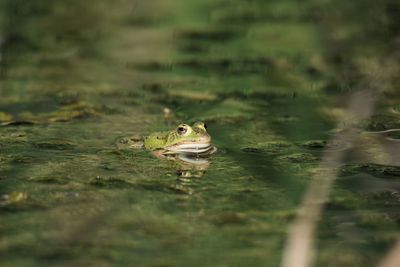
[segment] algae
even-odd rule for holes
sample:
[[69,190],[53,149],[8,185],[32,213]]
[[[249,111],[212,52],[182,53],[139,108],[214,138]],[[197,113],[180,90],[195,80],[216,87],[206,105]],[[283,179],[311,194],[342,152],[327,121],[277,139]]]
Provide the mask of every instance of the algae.
[[[348,148],[346,144],[329,142],[338,120],[345,117],[345,103],[349,94],[360,88],[388,88],[380,99],[374,116],[364,122],[360,128],[372,131],[399,128],[398,105],[398,74],[392,64],[384,63],[389,56],[396,62],[398,4],[390,0],[349,2],[232,0],[146,1],[70,1],[39,1],[6,0],[0,2],[1,83],[0,116],[0,128],[0,201],[1,223],[0,266],[82,265],[87,266],[188,266],[264,266],[280,266],[283,244],[322,152]],[[395,157],[383,164],[362,154],[368,144],[360,138],[359,144],[346,151],[346,162],[323,210],[316,235],[316,266],[372,266],[384,256],[399,231],[399,197],[397,185],[399,173]],[[172,158],[163,161],[140,149],[140,137],[156,131],[169,129],[182,121],[191,122],[205,119],[218,152],[202,166],[193,166]],[[381,155],[387,147],[395,149],[394,140],[373,142],[373,153]],[[366,59],[382,63],[374,72]]]

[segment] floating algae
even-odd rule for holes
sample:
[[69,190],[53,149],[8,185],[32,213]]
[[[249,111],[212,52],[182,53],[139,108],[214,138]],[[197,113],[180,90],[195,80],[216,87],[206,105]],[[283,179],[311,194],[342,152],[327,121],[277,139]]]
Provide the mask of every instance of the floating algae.
[[4,112],[0,112],[0,124],[6,124],[12,121],[13,120],[13,116],[9,114]]
[[[1,125],[37,124],[48,124],[58,122],[65,122],[80,118],[93,117],[99,116],[100,114],[93,106],[86,102],[82,101],[79,102],[61,106],[60,108],[54,111],[39,113],[33,113],[29,111],[23,112],[19,114],[15,120],[11,116],[4,113],[5,115],[0,114],[0,118]],[[4,116],[4,120],[1,120],[3,118]]]

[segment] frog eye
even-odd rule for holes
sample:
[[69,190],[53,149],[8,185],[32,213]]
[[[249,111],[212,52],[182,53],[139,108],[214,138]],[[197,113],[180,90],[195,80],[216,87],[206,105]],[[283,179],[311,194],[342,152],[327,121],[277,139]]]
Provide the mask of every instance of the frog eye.
[[205,123],[203,124],[205,129],[207,129],[207,124]]
[[178,134],[180,135],[184,135],[187,131],[187,129],[183,126],[179,126],[177,129]]

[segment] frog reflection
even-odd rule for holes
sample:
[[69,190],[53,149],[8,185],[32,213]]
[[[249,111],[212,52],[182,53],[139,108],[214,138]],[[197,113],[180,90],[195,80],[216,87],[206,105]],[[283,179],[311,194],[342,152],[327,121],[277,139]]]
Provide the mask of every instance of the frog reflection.
[[198,178],[203,176],[205,172],[210,166],[209,155],[205,154],[199,155],[196,154],[180,153],[177,154],[165,155],[161,158],[167,160],[168,160],[170,164],[176,171],[177,175],[182,178],[190,178],[194,177]]

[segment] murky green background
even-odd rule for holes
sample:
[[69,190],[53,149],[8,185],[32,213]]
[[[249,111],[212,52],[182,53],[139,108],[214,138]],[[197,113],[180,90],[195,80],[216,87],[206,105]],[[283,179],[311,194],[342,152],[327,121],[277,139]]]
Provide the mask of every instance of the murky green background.
[[[383,91],[373,117],[361,126],[366,130],[381,130],[400,127],[399,28],[400,5],[398,1],[327,1],[201,0],[147,1],[123,0],[108,1],[48,0],[37,1],[1,0],[0,15],[1,72],[0,95],[0,266],[279,266],[289,226],[295,215],[314,169],[318,166],[325,143],[341,125],[336,123],[345,115],[345,102],[350,92],[368,87]],[[390,247],[400,230],[400,199],[399,136],[360,135],[360,142],[350,153],[324,210],[317,234],[317,266],[374,266]],[[114,145],[117,138],[171,129],[181,122],[191,123],[198,120],[204,120],[219,152],[211,157],[211,166],[202,177],[181,180],[174,165],[155,158],[143,150],[117,150]]]

